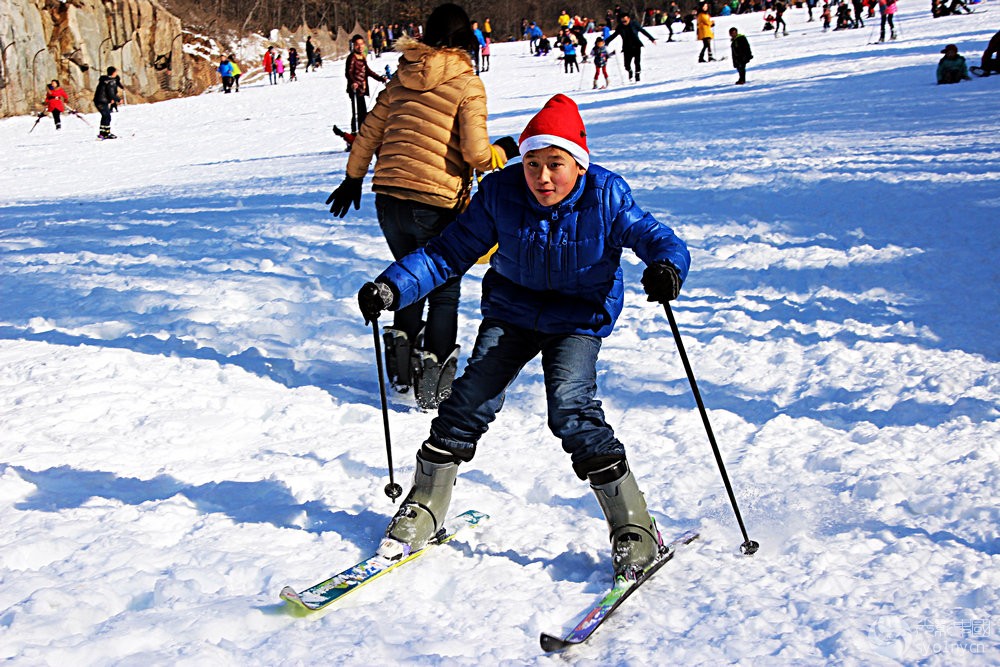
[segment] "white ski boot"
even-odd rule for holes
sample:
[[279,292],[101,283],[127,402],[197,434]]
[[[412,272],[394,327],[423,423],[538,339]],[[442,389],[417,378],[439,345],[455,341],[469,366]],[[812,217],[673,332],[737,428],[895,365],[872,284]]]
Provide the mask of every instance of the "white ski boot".
[[[413,486],[387,528],[385,537],[379,548],[379,554],[391,560],[402,558],[422,548],[443,530],[458,470],[458,462],[434,463],[425,459],[424,448],[429,448],[433,454],[440,451],[425,443],[418,454]],[[445,452],[440,452],[442,459],[449,455]]]
[[608,522],[612,548],[612,558],[615,577],[622,577],[633,580],[639,577],[655,560],[661,551],[662,539],[648,510],[642,493],[624,458],[611,465],[588,474],[588,479]]

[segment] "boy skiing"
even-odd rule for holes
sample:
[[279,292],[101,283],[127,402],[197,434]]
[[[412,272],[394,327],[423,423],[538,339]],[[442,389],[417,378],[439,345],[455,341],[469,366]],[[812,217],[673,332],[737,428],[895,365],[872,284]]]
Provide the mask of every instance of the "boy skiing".
[[401,258],[358,292],[359,306],[367,322],[374,322],[382,310],[404,307],[466,271],[495,244],[499,245],[483,282],[482,319],[478,337],[463,374],[454,381],[451,395],[441,403],[428,437],[419,450],[413,486],[387,528],[378,554],[396,560],[424,546],[443,527],[460,463],[469,461],[504,400],[506,389],[527,362],[540,354],[547,397],[549,426],[571,458],[574,471],[581,480],[588,480],[609,524],[614,576],[634,580],[657,561],[662,541],[626,459],[625,449],[608,423],[596,395],[596,364],[602,338],[610,334],[623,307],[624,289],[620,264],[622,248],[631,248],[647,265],[641,281],[650,301],[666,302],[677,297],[691,260],[687,248],[671,229],[637,206],[624,178],[590,162],[584,124],[574,101],[558,93],[527,124],[518,141],[523,163],[484,177],[467,210],[425,246]]
[[593,60],[595,67],[595,74],[593,84],[594,89],[598,88],[598,78],[603,73],[605,82],[603,88],[607,88],[609,84],[609,78],[607,70],[607,65],[610,55],[605,46],[605,41],[602,37],[598,37],[595,42],[595,45],[592,51]]
[[731,40],[731,53],[734,66],[738,73],[739,77],[735,84],[742,85],[746,83],[746,66],[753,57],[748,39],[738,31],[737,27],[730,27],[729,32]]

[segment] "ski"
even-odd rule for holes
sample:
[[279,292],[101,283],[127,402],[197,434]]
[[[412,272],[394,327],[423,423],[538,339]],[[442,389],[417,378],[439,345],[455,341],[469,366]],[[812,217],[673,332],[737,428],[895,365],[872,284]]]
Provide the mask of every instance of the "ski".
[[280,597],[299,612],[312,613],[323,609],[374,580],[421,556],[434,547],[449,542],[464,528],[476,526],[490,516],[474,510],[468,510],[448,521],[438,536],[421,549],[397,558],[389,558],[378,553],[335,575],[302,591],[296,591],[292,586],[285,586],[280,593]]
[[613,586],[582,618],[575,627],[561,638],[547,633],[542,633],[540,637],[541,648],[547,652],[557,651],[586,641],[603,623],[631,594],[656,573],[664,564],[672,559],[678,546],[688,544],[698,538],[699,534],[695,531],[688,531],[675,538],[663,547],[660,557],[637,579],[633,581],[618,577]]

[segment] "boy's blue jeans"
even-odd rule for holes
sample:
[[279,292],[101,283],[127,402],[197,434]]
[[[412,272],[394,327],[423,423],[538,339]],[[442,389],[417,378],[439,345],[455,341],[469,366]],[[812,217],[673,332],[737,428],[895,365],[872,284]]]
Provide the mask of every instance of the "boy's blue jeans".
[[548,410],[548,425],[570,455],[578,475],[583,478],[591,459],[624,457],[624,448],[606,421],[600,402],[596,398],[596,363],[602,342],[599,337],[576,334],[547,334],[523,328],[490,317],[482,322],[475,345],[464,371],[453,383],[451,395],[441,405],[431,425],[430,441],[433,446],[450,452],[463,461],[472,460],[479,439],[487,430],[503,403],[506,389],[526,363],[541,353]]

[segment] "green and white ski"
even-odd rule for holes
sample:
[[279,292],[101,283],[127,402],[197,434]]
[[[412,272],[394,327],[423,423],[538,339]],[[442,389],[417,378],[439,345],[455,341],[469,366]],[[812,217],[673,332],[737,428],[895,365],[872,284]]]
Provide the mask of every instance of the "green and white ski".
[[462,529],[475,526],[489,518],[486,514],[473,510],[469,510],[452,518],[438,535],[424,547],[411,553],[404,553],[397,558],[388,558],[382,555],[376,554],[333,576],[302,591],[297,591],[291,586],[284,587],[280,593],[280,597],[299,611],[309,613],[324,609],[342,598],[401,566],[419,558],[434,547],[451,541]]

